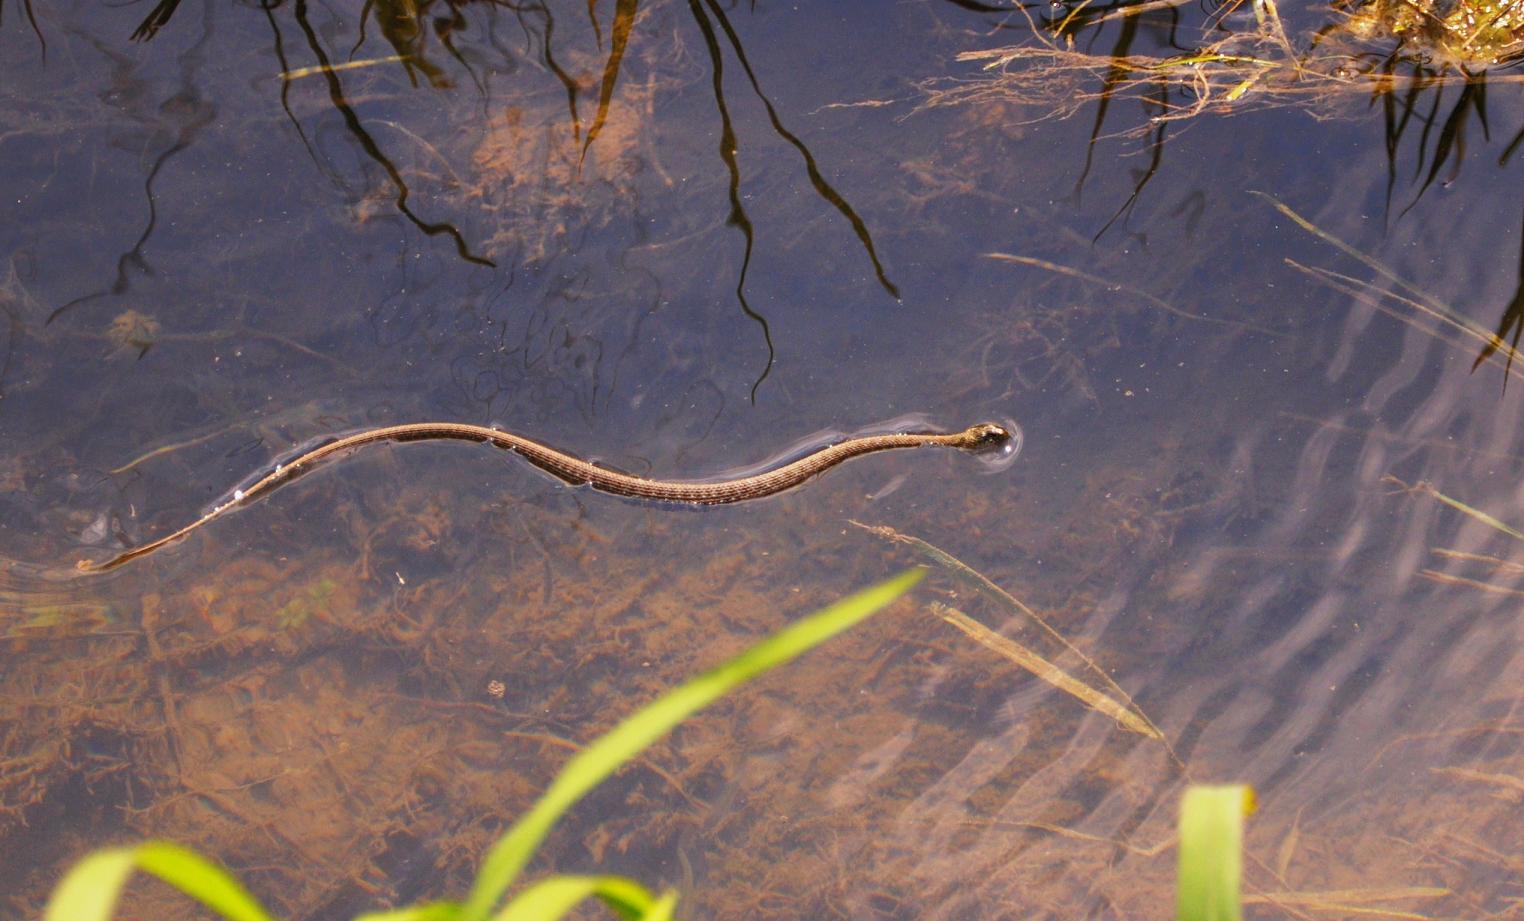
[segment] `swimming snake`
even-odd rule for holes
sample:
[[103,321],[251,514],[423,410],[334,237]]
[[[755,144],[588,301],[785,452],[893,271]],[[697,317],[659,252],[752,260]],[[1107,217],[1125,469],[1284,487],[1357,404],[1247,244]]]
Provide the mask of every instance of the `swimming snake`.
[[322,444],[275,468],[196,520],[167,535],[103,561],[79,560],[76,568],[82,572],[100,572],[120,566],[175,541],[233,509],[247,505],[280,484],[289,481],[334,454],[376,442],[451,439],[489,443],[522,456],[528,462],[573,485],[583,485],[618,496],[672,503],[712,505],[736,503],[785,491],[850,458],[884,450],[932,445],[953,447],[975,453],[1003,449],[1016,437],[1012,431],[995,423],[981,423],[955,433],[918,432],[890,433],[848,438],[771,469],[738,478],[709,481],[676,481],[652,479],[619,472],[581,459],[522,436],[493,428],[463,423],[427,422],[388,426],[362,431]]

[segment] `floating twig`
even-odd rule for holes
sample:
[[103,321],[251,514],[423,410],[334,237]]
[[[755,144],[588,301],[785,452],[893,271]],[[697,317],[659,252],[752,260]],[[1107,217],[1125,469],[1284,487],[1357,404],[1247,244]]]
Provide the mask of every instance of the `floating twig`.
[[1115,700],[1093,689],[1027,648],[997,633],[960,611],[934,601],[931,605],[932,612],[970,637],[976,642],[1008,659],[1053,687],[1078,699],[1088,707],[1108,716],[1125,729],[1162,741],[1163,737],[1157,728]]
[[1492,528],[1523,542],[1524,534],[1486,513],[1440,492],[1429,481],[1420,481],[1410,486],[1391,474],[1384,477],[1381,482],[1394,485],[1404,492],[1411,493],[1419,492],[1427,494],[1441,502]]
[[310,76],[362,68],[383,64],[405,62],[411,58],[406,55],[393,55],[369,59],[341,63],[309,66],[281,72],[279,75],[282,80],[288,82]]
[[1404,314],[1383,303],[1380,298],[1388,298],[1457,331],[1484,346],[1482,361],[1505,360],[1504,371],[1512,376],[1524,378],[1524,373],[1514,367],[1514,361],[1521,358],[1519,353],[1495,334],[1478,326],[1466,318],[1443,306],[1436,307],[1391,291],[1378,291],[1372,285],[1350,276],[1321,267],[1308,266],[1287,257],[1284,264],[1308,275],[1334,289],[1416,328],[1452,346],[1462,347],[1465,343],[1439,334],[1437,329],[1420,325],[1415,318]]
[[[1135,702],[1097,663],[1074,645],[1030,608],[980,573],[950,554],[921,539],[905,534],[887,526],[872,526],[849,519],[851,524],[890,542],[908,545],[946,569],[954,576],[1014,614],[1018,614],[1035,624],[1052,639],[1077,657],[1114,694],[1124,702],[1126,709],[1148,728],[1143,733],[1170,745],[1164,735]],[[1170,748],[1171,756],[1184,767]]]
[[1475,553],[1445,548],[1436,547],[1430,549],[1433,554],[1446,558],[1469,562],[1475,562],[1492,567],[1493,571],[1517,574],[1524,574],[1524,564],[1503,559],[1492,555]]
[[1179,308],[1145,291],[1074,268],[1034,257],[998,252],[989,252],[982,255],[988,258],[1000,261],[1027,265],[1104,287],[1108,290],[1129,293],[1146,301],[1160,310],[1189,320],[1244,328],[1279,338],[1283,333],[1274,329],[1245,321],[1225,319],[1192,313]]
[[1243,904],[1267,904],[1283,907],[1296,906],[1348,915],[1360,915],[1383,918],[1408,919],[1415,921],[1429,921],[1431,916],[1398,909],[1379,907],[1379,903],[1387,902],[1441,898],[1453,895],[1451,890],[1440,887],[1401,887],[1389,889],[1360,889],[1317,891],[1293,891],[1271,892],[1244,896]]
[[1524,591],[1510,588],[1483,581],[1441,572],[1430,569],[1421,569],[1417,575],[1439,583],[1473,588],[1495,594],[1500,594],[1515,597],[1524,597]]

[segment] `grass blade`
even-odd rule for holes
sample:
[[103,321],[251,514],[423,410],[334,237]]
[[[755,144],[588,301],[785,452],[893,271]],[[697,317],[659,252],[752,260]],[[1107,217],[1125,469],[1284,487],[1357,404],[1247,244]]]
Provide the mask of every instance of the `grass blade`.
[[992,630],[957,609],[934,602],[930,609],[939,617],[964,633],[976,642],[1004,657],[1055,688],[1071,695],[1088,707],[1109,717],[1124,729],[1161,741],[1164,737],[1152,724],[1117,701],[1083,683],[1031,650]]
[[187,849],[165,842],[148,842],[132,847],[103,850],[87,857],[72,868],[52,894],[45,913],[45,921],[105,921],[111,917],[117,900],[133,870],[139,870],[154,875],[230,921],[272,921],[272,917],[234,877],[215,863]]
[[620,766],[692,714],[739,685],[791,659],[888,605],[922,578],[923,573],[916,569],[853,595],[795,623],[725,663],[685,683],[629,717],[571,759],[535,805],[488,852],[461,915],[463,921],[484,921],[561,815]]
[[677,892],[669,890],[662,895],[642,917],[640,921],[670,921],[674,918],[677,899]]
[[1411,493],[1426,493],[1442,503],[1486,525],[1517,540],[1524,541],[1524,534],[1493,516],[1440,492],[1429,481],[1421,481],[1411,486],[1391,474],[1383,476],[1382,482],[1394,485],[1401,491]]
[[1241,921],[1240,889],[1242,872],[1242,836],[1243,818],[1254,809],[1254,793],[1248,785],[1189,786],[1182,801],[1179,826],[1179,863],[1177,887],[1177,921]]
[[563,917],[587,899],[597,897],[621,917],[633,921],[648,917],[658,904],[658,899],[642,885],[631,879],[615,876],[584,876],[562,875],[539,880],[516,897],[502,910],[494,916],[493,921],[552,921]]
[[448,902],[434,902],[378,912],[371,912],[356,917],[355,921],[454,921],[459,915],[461,908],[460,904]]
[[1111,690],[1111,695],[1122,701],[1127,709],[1152,730],[1146,734],[1163,742],[1175,762],[1180,763],[1164,735],[1122,687],[1112,678],[1110,674],[1029,607],[981,573],[945,551],[921,539],[886,526],[871,526],[849,518],[849,523],[889,542],[907,545],[943,567],[949,574],[968,585],[974,590],[1037,626],[1049,637],[1079,659],[1090,673],[1094,674],[1103,686]]

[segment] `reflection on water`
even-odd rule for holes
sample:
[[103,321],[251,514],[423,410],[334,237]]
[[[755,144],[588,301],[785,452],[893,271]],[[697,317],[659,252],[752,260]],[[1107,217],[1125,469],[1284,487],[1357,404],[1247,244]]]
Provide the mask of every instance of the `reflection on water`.
[[[6,913],[33,917],[62,869],[98,843],[150,836],[186,841],[229,865],[286,918],[321,918],[462,893],[484,850],[573,751],[639,704],[802,613],[908,563],[932,563],[919,596],[686,724],[581,806],[532,869],[619,872],[683,889],[690,917],[1150,917],[1170,898],[1172,811],[1186,781],[1246,780],[1259,788],[1246,872],[1253,910],[1276,916],[1509,917],[1521,882],[1520,493],[1520,216],[1511,189],[1523,116],[1512,71],[1440,60],[1325,9],[1079,3],[1028,15],[960,1],[796,10],[711,3],[240,5],[163,2],[153,9],[25,4],[0,26],[0,433],[0,848]],[[853,430],[913,413],[948,430],[982,419],[1021,420],[1021,457],[988,475],[976,458],[925,449],[861,458],[775,498],[707,511],[652,508],[569,488],[471,444],[383,446],[323,469],[149,557],[82,581],[76,558],[142,544],[196,518],[244,475],[332,433],[433,419],[502,426],[633,473],[686,479],[772,456],[812,432]],[[165,892],[133,893],[135,912],[184,913]]]

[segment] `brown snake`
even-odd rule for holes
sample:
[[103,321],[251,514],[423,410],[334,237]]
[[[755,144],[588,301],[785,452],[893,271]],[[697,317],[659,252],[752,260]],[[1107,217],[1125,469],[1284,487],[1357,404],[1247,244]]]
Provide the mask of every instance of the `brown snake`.
[[657,480],[627,474],[596,465],[524,437],[497,429],[462,423],[430,422],[388,426],[359,432],[319,446],[274,469],[198,519],[165,536],[101,562],[80,559],[76,568],[83,572],[99,572],[112,569],[161,548],[231,510],[243,506],[333,454],[376,442],[450,439],[485,442],[517,453],[529,462],[572,485],[583,485],[624,497],[679,503],[714,505],[733,503],[776,494],[791,488],[848,459],[883,450],[931,445],[947,446],[980,453],[1004,448],[1015,437],[1009,429],[995,423],[982,423],[956,433],[912,432],[851,437],[764,472],[732,479],[703,482]]

